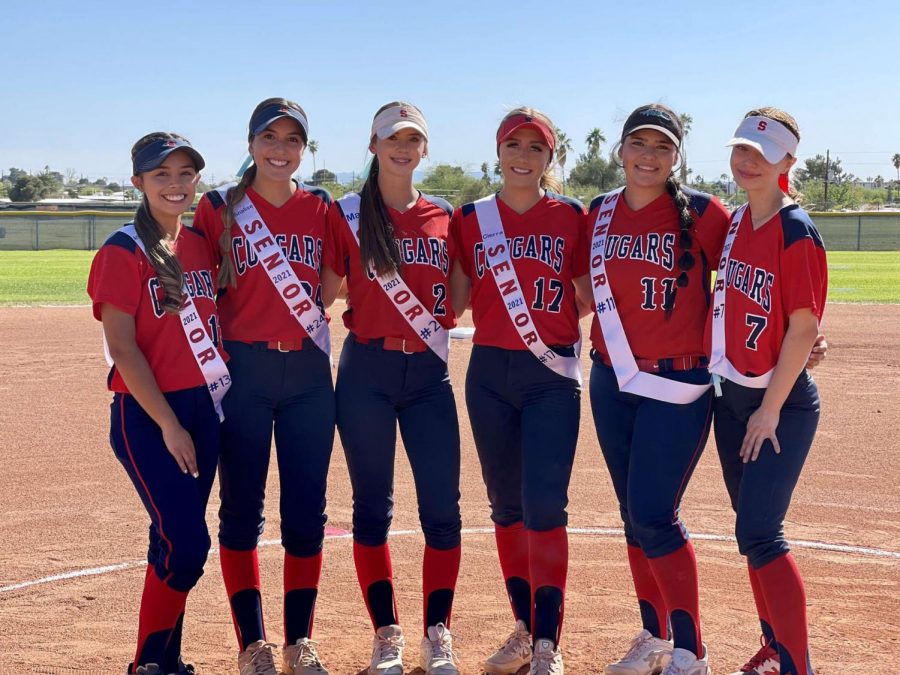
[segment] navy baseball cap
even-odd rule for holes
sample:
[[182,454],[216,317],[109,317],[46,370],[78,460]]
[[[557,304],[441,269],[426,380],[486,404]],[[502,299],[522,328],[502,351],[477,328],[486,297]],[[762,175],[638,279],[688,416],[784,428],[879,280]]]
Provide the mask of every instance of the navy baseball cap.
[[133,176],[158,168],[173,151],[181,150],[188,154],[194,164],[197,171],[201,171],[205,166],[205,161],[198,151],[194,149],[186,139],[169,137],[156,140],[143,147],[135,156],[133,160]]
[[627,119],[623,127],[621,139],[623,140],[631,134],[641,129],[653,129],[665,135],[678,147],[681,143],[683,134],[681,123],[668,112],[657,108],[643,107],[634,111]]
[[308,140],[308,122],[304,114],[299,110],[290,106],[276,103],[262,109],[255,114],[250,121],[249,127],[251,135],[255,136],[267,128],[275,121],[284,117],[289,117],[297,121],[301,128],[305,142]]

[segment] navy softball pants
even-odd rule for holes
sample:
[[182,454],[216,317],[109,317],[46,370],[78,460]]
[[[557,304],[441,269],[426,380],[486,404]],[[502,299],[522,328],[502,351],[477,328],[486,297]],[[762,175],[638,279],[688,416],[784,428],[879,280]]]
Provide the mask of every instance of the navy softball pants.
[[274,428],[280,487],[281,540],[285,549],[292,556],[308,557],[321,551],[324,537],[327,476],[334,436],[335,406],[329,358],[307,338],[301,351],[282,352],[266,348],[265,343],[225,342],[233,385],[223,401],[225,420],[222,426],[222,441],[219,471],[221,498],[219,540],[221,545],[231,550],[246,551],[256,547],[264,528],[264,498]]
[[461,519],[459,506],[460,444],[457,412],[446,364],[430,350],[411,354],[383,349],[382,339],[360,344],[351,333],[345,342],[341,356],[336,383],[337,425],[346,456],[353,494],[353,539],[364,546],[381,546],[386,542],[392,519],[395,451],[398,424],[413,475],[417,495],[419,516],[426,544],[435,549],[448,550],[461,545]]
[[[690,404],[674,404],[620,391],[612,368],[604,364],[592,353],[593,364],[590,377],[591,405],[599,443],[607,465],[618,501],[627,543],[640,548],[648,558],[662,557],[679,549],[687,539],[687,533],[679,516],[681,499],[707,441],[711,419],[711,390]],[[663,373],[661,377],[692,384],[702,384],[709,381],[709,374],[705,367],[686,371]]]
[[183,473],[163,442],[162,431],[130,394],[115,393],[111,408],[111,446],[135,487],[150,517],[148,560],[160,579],[177,591],[188,592],[202,576],[210,545],[210,539],[205,519],[205,514],[218,460],[220,439],[220,424],[210,396],[205,386],[195,388],[165,393],[165,397],[182,426],[191,436],[195,448],[199,478]]
[[[474,345],[466,377],[466,402],[491,508],[491,518],[498,525],[509,526],[522,521],[527,530],[548,531],[567,525],[568,489],[577,441],[580,417],[580,389],[575,381],[551,371],[528,350],[509,350],[495,347]],[[572,347],[555,348],[562,355],[574,355]]]
[[764,442],[757,460],[744,464],[739,454],[749,417],[759,408],[766,390],[745,387],[727,380],[722,383],[722,396],[715,399],[715,436],[724,478],[732,506],[737,515],[736,533],[739,549],[753,568],[758,569],[790,550],[784,537],[783,522],[798,480],[815,435],[820,413],[819,395],[814,381],[806,370],[798,377],[782,408],[776,434],[782,452],[776,454],[770,440]]

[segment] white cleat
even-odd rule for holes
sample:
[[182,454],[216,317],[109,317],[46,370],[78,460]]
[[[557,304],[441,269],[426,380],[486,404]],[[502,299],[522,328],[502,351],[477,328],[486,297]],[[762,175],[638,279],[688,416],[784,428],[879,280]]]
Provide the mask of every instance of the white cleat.
[[670,641],[655,637],[647,630],[643,628],[632,640],[626,653],[619,661],[610,664],[605,668],[604,675],[659,675],[672,657],[673,645]]
[[532,659],[532,641],[530,632],[526,627],[523,621],[517,619],[514,631],[509,635],[499,649],[483,663],[483,672],[492,675],[515,675],[520,668],[531,663]]
[[420,647],[420,666],[426,675],[459,675],[459,670],[457,666],[458,660],[453,650],[451,632],[442,622],[427,628],[427,636],[423,637]]
[[275,653],[276,645],[263,640],[259,640],[249,645],[246,649],[239,654],[238,661],[239,671],[240,675],[278,675],[278,670],[275,664]]
[[405,642],[401,628],[397,625],[388,625],[377,629],[373,642],[373,653],[367,675],[403,675],[402,655]]
[[693,653],[687,650],[676,648],[673,650],[671,659],[662,672],[662,675],[712,675],[708,665],[708,655],[704,644],[704,656],[701,660]]
[[317,653],[317,643],[308,638],[301,638],[293,645],[286,646],[282,652],[283,661],[282,674],[287,675],[328,675],[328,671],[324,667]]
[[564,667],[562,655],[558,646],[554,646],[552,641],[545,639],[539,639],[535,645],[532,658],[530,670],[530,675],[564,675]]

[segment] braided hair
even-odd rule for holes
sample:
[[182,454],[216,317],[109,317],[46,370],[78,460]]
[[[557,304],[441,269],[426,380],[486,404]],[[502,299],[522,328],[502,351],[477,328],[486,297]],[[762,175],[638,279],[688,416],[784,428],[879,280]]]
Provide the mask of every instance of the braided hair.
[[[147,256],[164,292],[161,304],[164,311],[174,314],[178,314],[184,302],[183,290],[184,278],[183,269],[172,248],[165,231],[156,219],[152,215],[147,197],[144,195],[135,213],[134,222],[135,229],[146,251]],[[155,132],[146,135],[137,141],[131,149],[131,154],[133,162],[140,151],[151,143],[162,140],[185,140],[181,135],[165,132]]]

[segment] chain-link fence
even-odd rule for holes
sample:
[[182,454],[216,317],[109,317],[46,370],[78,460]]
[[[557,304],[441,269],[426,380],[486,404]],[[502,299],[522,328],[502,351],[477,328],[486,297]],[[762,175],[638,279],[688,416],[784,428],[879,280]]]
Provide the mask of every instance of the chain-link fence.
[[[99,247],[111,233],[133,218],[133,212],[102,212],[96,211],[65,212],[13,211],[0,211],[0,250],[25,250],[72,249],[93,250]],[[900,250],[900,212],[866,212],[862,213],[811,213],[828,250]],[[190,224],[191,215],[185,213],[184,222]]]

